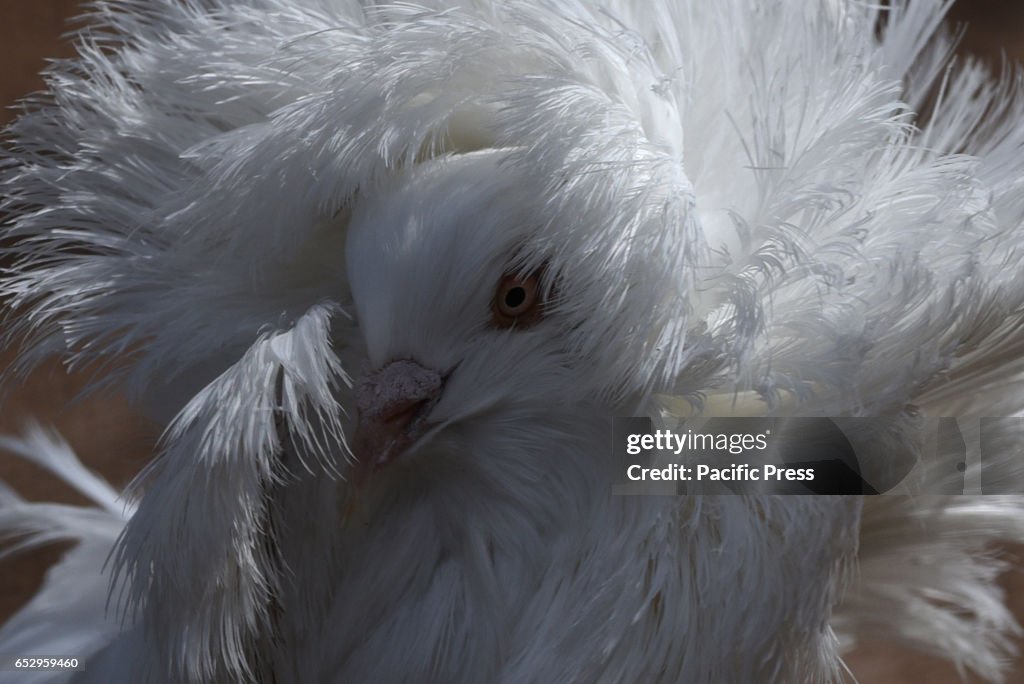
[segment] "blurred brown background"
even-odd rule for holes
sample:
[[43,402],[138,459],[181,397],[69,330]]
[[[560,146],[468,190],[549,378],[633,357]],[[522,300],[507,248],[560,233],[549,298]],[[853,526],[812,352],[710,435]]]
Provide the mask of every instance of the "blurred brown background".
[[[29,419],[58,430],[74,447],[86,463],[105,474],[116,486],[123,486],[148,457],[155,441],[155,430],[131,414],[124,400],[116,396],[98,396],[79,402],[72,401],[87,381],[85,375],[68,376],[58,363],[50,363],[37,371],[23,386],[14,389],[0,407],[0,434],[17,434]],[[18,115],[14,105],[19,98],[43,87],[39,73],[46,65],[47,59],[72,56],[74,52],[70,41],[61,37],[71,28],[67,20],[79,12],[80,2],[76,0],[0,0],[0,107],[0,126]],[[0,562],[0,621],[4,620],[35,591],[44,569],[59,556],[64,547],[58,547]],[[6,453],[0,453],[0,477],[28,499],[85,503],[84,499],[64,484]],[[6,367],[14,355],[14,350],[0,348],[0,367]]]
[[[39,370],[0,407],[0,433],[17,433],[26,420],[32,419],[57,428],[87,463],[104,474],[118,487],[123,486],[151,453],[157,430],[133,413],[122,398],[115,395],[95,396],[80,402],[71,402],[85,381],[81,375],[69,376],[54,362]],[[79,0],[0,0],[0,65],[0,105],[11,107],[20,97],[42,86],[39,74],[47,59],[74,55],[70,42],[61,36],[73,26],[66,22],[79,11]],[[951,21],[968,25],[962,48],[990,59],[997,68],[1003,52],[1015,59],[1024,59],[1024,0],[958,0],[952,10]],[[864,644],[849,661],[860,682],[890,684],[951,684],[962,681],[953,669],[932,658],[906,654],[884,643]],[[60,556],[61,546],[0,563],[0,623],[22,604],[36,588],[46,567]],[[0,478],[31,499],[83,503],[72,490],[37,470],[0,453]],[[1024,616],[1024,573],[1014,572],[1004,578],[1018,615]],[[1009,682],[1024,682],[1023,659]],[[7,108],[0,113],[0,124],[7,123],[17,112]],[[0,350],[0,368],[13,357],[13,350]],[[1024,554],[1018,564],[1024,568]]]

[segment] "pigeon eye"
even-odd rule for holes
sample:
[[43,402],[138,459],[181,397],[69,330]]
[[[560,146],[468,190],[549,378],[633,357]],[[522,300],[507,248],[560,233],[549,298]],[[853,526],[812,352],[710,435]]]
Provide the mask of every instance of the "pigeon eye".
[[492,323],[498,327],[527,326],[536,323],[542,316],[540,304],[540,273],[536,272],[527,276],[515,275],[505,275],[498,284],[492,306]]

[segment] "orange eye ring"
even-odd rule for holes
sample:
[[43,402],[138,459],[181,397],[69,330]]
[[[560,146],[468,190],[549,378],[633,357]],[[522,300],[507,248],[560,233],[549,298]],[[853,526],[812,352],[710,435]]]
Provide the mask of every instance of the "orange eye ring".
[[508,328],[514,325],[521,327],[532,325],[542,318],[540,290],[540,273],[536,272],[527,276],[507,274],[499,281],[492,304],[492,323],[498,327]]

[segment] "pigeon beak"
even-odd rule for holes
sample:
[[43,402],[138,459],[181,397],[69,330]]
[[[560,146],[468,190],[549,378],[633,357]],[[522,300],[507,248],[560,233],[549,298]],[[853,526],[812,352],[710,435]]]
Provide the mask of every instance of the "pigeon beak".
[[408,359],[394,361],[367,375],[357,388],[356,399],[358,418],[352,449],[355,462],[353,469],[355,483],[360,484],[376,471],[385,467],[400,457],[430,426],[425,418],[440,396],[444,378],[437,372]]

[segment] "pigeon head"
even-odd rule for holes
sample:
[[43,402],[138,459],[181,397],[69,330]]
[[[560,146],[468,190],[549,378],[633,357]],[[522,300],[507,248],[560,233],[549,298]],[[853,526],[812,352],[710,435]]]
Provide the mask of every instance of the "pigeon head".
[[[599,216],[591,211],[595,188],[610,196],[618,190],[607,175],[594,172],[595,186],[568,175],[552,180],[535,174],[536,160],[520,148],[491,148],[435,158],[412,166],[360,194],[346,217],[346,269],[358,327],[365,346],[365,373],[354,382],[358,417],[351,443],[357,482],[391,464],[441,449],[449,459],[478,462],[483,455],[513,444],[522,452],[549,454],[553,448],[550,434],[524,436],[521,425],[549,423],[552,415],[564,418],[563,442],[579,441],[593,420],[632,410],[651,384],[635,378],[637,344],[653,346],[644,361],[654,367],[668,362],[669,348],[649,345],[659,330],[637,326],[636,313],[656,309],[663,294],[677,290],[682,279],[670,266],[681,250],[663,250],[661,264],[643,248],[643,228],[610,240],[621,209]],[[686,317],[684,308],[659,324],[668,330]],[[659,283],[650,275],[660,267],[670,276]]]
[[521,167],[508,163],[508,151],[491,150],[441,158],[418,166],[362,200],[352,213],[347,244],[348,272],[357,319],[366,344],[367,372],[356,384],[358,423],[352,444],[359,474],[364,474],[428,445],[439,433],[457,434],[468,424],[509,423],[508,415],[555,413],[594,398],[601,389],[583,355],[568,342],[574,328],[599,318],[596,311],[586,312],[568,302],[562,292],[573,290],[571,269],[551,269],[549,247],[541,239],[546,221],[530,201],[531,188]]

